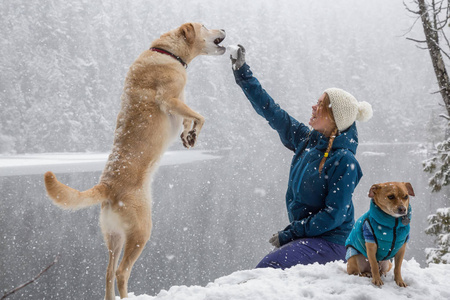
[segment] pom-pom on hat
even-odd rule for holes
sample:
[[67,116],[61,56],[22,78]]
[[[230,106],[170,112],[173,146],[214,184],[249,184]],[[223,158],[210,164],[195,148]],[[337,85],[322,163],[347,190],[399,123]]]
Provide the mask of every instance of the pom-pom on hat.
[[344,131],[350,127],[356,120],[365,122],[369,120],[373,116],[372,106],[368,103],[364,101],[359,103],[354,96],[347,92],[341,89],[335,88],[330,88],[324,91],[329,96],[331,107],[336,124],[339,131]]

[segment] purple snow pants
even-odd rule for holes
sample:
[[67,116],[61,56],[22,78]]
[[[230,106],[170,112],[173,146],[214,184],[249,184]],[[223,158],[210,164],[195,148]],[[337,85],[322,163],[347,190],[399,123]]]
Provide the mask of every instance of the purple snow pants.
[[321,238],[302,238],[290,242],[274,250],[264,257],[256,267],[257,268],[264,268],[268,267],[286,269],[298,264],[306,265],[315,263],[324,264],[328,262],[339,260],[345,261],[346,250],[345,246],[329,242]]

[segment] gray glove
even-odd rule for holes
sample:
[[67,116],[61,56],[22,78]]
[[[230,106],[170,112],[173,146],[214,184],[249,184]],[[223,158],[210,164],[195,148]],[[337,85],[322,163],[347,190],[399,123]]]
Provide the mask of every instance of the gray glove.
[[232,55],[230,55],[230,57],[232,64],[233,70],[238,70],[242,67],[245,62],[245,49],[242,45],[238,44],[239,49],[237,50],[236,57],[232,57]]
[[272,234],[274,235],[269,239],[269,243],[271,243],[274,247],[279,248],[280,246],[279,236],[277,232],[276,234]]

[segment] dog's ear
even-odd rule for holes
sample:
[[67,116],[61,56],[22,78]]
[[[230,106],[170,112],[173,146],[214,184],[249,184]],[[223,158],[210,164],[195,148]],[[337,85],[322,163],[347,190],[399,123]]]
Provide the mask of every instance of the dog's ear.
[[185,23],[179,28],[181,36],[185,39],[188,44],[190,44],[194,43],[196,35],[194,25],[191,23]]
[[381,187],[377,184],[373,184],[375,185],[372,185],[369,191],[368,197],[369,196],[370,198],[374,198],[375,194],[375,191],[379,189]]
[[408,182],[406,183],[404,183],[407,189],[408,193],[408,195],[412,196],[416,196],[415,195],[412,185]]

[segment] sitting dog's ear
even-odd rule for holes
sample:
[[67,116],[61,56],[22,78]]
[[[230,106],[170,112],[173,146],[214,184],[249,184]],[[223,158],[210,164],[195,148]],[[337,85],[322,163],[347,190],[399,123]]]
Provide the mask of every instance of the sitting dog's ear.
[[408,182],[406,183],[404,183],[407,189],[408,193],[408,195],[412,196],[416,196],[415,195],[412,185]]
[[188,44],[190,44],[194,43],[196,34],[195,31],[194,27],[192,23],[185,23],[179,28],[181,36],[185,39]]
[[381,187],[377,184],[373,184],[375,185],[372,185],[369,191],[368,197],[369,196],[370,198],[374,198],[375,194],[375,191]]

